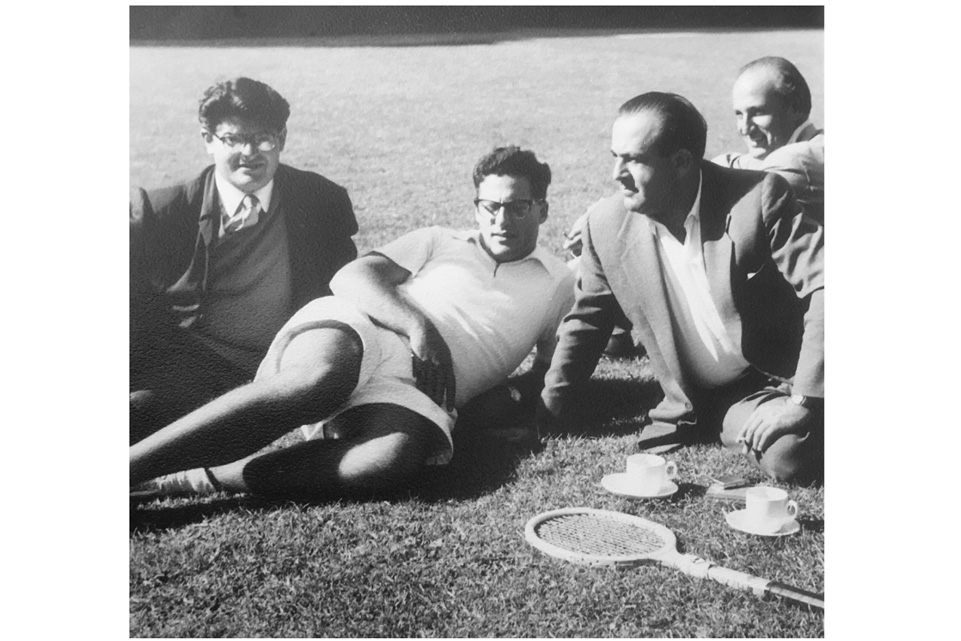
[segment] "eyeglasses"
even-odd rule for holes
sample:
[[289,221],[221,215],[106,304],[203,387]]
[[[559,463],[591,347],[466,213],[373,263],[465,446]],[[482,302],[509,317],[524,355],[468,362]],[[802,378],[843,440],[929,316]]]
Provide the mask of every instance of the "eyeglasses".
[[530,211],[532,206],[535,202],[542,202],[541,200],[521,199],[508,202],[501,202],[483,199],[474,199],[474,204],[492,217],[496,217],[498,211],[503,208],[506,214],[517,220],[524,219]]
[[270,133],[248,134],[233,134],[229,133],[221,136],[211,132],[209,133],[222,142],[224,145],[233,150],[244,147],[249,144],[259,151],[270,151],[277,147],[279,140],[278,136]]

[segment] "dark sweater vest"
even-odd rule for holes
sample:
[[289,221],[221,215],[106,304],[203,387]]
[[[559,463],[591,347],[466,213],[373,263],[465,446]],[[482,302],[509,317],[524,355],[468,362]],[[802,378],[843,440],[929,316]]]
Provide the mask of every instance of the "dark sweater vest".
[[289,251],[282,207],[263,216],[253,227],[228,234],[217,240],[211,254],[205,314],[194,329],[201,340],[232,363],[253,374],[275,335],[295,311],[293,305]]

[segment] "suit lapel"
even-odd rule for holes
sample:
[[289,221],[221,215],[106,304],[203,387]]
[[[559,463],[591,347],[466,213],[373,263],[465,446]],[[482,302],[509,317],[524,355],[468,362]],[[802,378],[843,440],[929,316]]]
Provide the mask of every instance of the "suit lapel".
[[211,170],[208,174],[205,181],[204,190],[199,220],[199,233],[206,247],[210,247],[215,235],[219,229],[220,221],[220,212],[221,208],[219,195],[216,186],[214,170]]
[[[618,264],[624,272],[623,280],[633,291],[633,296],[621,300],[636,300],[641,313],[645,316],[654,341],[671,375],[684,387],[683,374],[674,337],[674,329],[667,297],[656,241],[647,218],[643,215],[627,213],[620,232],[621,254]],[[643,326],[638,329],[643,332]]]
[[734,302],[731,282],[733,243],[727,232],[730,213],[730,205],[710,166],[705,166],[702,173],[703,182],[699,215],[701,223],[701,240],[705,266],[710,293],[733,344],[737,346],[741,344],[741,321]]

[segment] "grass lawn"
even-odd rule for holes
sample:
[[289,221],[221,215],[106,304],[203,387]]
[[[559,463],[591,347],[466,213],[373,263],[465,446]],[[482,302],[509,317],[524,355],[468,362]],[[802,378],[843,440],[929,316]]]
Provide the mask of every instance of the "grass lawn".
[[[626,511],[662,523],[677,533],[681,549],[728,567],[824,593],[824,490],[790,488],[804,526],[800,534],[782,539],[759,539],[727,528],[723,506],[703,498],[710,474],[737,471],[760,483],[762,477],[718,446],[695,446],[670,455],[680,468],[681,491],[668,501],[634,502],[608,494],[599,484],[603,475],[622,470],[646,411],[658,393],[646,359],[601,362],[595,377],[600,432],[535,442],[503,426],[458,431],[454,459],[449,467],[430,469],[408,495],[388,500],[323,504],[283,504],[231,496],[130,503],[130,636],[541,637],[823,637],[824,615],[739,592],[655,566],[631,570],[590,569],[566,564],[532,550],[522,538],[526,519],[545,510],[575,505]],[[284,162],[321,173],[348,188],[362,230],[356,240],[362,253],[408,230],[430,224],[464,228],[472,225],[472,165],[491,146],[514,143],[534,150],[553,167],[550,217],[541,230],[543,243],[559,255],[563,232],[590,204],[610,191],[609,129],[618,105],[635,94],[654,89],[683,93],[699,107],[709,123],[707,156],[740,148],[728,100],[737,67],[760,55],[779,54],[795,61],[812,86],[815,122],[823,122],[823,34],[820,30],[734,33],[598,34],[558,37],[489,37],[462,44],[404,46],[346,46],[144,47],[130,49],[130,184],[154,187],[193,176],[207,164],[196,119],[197,99],[212,81],[243,73],[278,88],[293,107]]]

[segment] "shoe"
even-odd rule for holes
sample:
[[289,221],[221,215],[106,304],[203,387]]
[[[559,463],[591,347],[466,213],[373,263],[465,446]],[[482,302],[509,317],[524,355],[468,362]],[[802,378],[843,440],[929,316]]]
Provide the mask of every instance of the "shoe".
[[149,498],[167,496],[179,496],[202,495],[215,493],[222,490],[220,484],[207,468],[197,468],[167,475],[150,480],[140,484],[131,489],[130,494],[131,498]]

